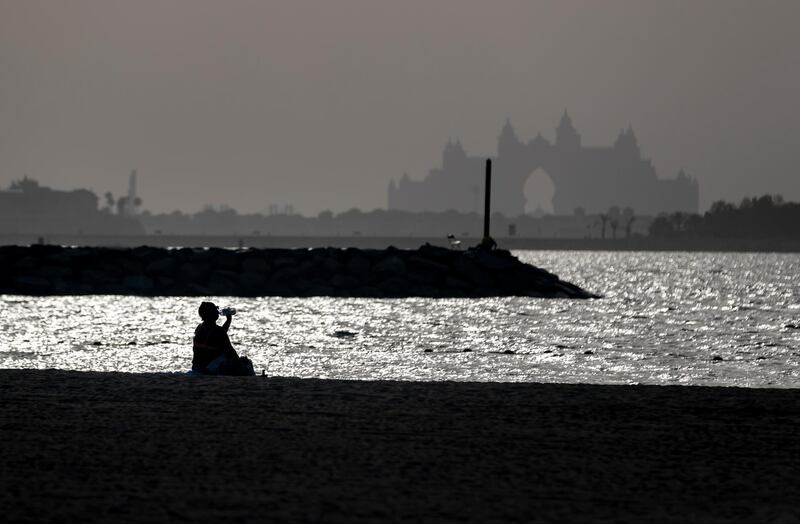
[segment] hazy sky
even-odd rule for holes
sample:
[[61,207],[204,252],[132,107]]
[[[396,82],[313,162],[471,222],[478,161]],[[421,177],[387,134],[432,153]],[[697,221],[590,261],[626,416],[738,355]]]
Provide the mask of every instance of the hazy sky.
[[124,193],[131,168],[138,169],[144,207],[155,211],[200,209],[204,204],[227,204],[245,211],[263,211],[270,203],[290,203],[306,215],[329,209],[386,207],[386,183],[405,172],[417,179],[439,164],[447,137],[459,137],[470,154],[494,155],[499,131],[507,116],[525,141],[540,131],[550,138],[565,106],[587,145],[611,144],[622,126],[633,125],[643,150],[664,178],[682,167],[700,180],[702,208],[718,198],[738,200],[746,194],[779,193],[800,201],[800,30],[800,1],[741,0],[519,0],[348,0],[224,1],[0,0],[0,187],[26,174],[57,188],[89,187],[98,192]]

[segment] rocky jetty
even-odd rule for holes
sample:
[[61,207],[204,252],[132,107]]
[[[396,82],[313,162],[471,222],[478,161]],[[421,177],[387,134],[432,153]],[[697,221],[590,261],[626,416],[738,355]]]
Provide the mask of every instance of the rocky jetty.
[[440,297],[526,296],[552,298],[598,298],[592,294],[542,269],[523,263],[506,250],[454,250],[427,245],[414,250],[402,250],[391,247],[382,250],[325,248],[305,249],[258,249],[180,248],[172,249],[141,247],[131,249],[46,246],[0,246],[0,294],[49,295],[112,294],[151,296],[241,296]]

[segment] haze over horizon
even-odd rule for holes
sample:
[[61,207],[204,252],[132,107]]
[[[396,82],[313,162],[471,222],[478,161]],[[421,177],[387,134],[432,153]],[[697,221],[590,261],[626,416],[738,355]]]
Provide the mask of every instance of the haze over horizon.
[[343,0],[333,3],[300,0],[268,2],[195,0],[120,2],[78,0],[71,2],[0,0],[0,188],[26,174],[49,186],[66,189],[80,187],[123,194],[131,169],[137,169],[144,208],[157,212],[225,204],[244,212],[265,211],[270,204],[290,204],[304,214],[385,207],[387,184],[405,173],[420,179],[440,163],[442,148],[449,138],[459,138],[470,155],[494,155],[502,123],[509,117],[521,139],[528,140],[540,132],[549,139],[566,107],[586,145],[611,145],[622,127],[632,124],[645,157],[651,158],[661,178],[673,177],[681,167],[700,181],[702,211],[714,200],[740,201],[743,196],[780,193],[788,200],[800,201],[800,164],[796,150],[800,140],[800,71],[796,66],[800,2],[727,0],[500,1],[492,3],[468,0],[386,2]]

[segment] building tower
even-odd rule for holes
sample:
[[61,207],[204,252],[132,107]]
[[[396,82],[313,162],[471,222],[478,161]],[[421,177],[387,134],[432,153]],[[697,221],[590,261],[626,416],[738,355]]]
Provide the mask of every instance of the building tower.
[[559,147],[570,149],[577,149],[581,147],[581,138],[573,125],[570,117],[565,109],[559,124],[556,130],[556,140],[555,145]]
[[122,211],[124,216],[135,216],[137,213],[137,208],[139,204],[139,199],[137,195],[137,174],[135,169],[130,173],[128,192]]

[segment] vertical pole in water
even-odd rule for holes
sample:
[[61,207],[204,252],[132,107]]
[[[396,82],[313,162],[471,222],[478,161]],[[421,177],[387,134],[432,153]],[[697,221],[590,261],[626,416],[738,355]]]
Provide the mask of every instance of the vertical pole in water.
[[485,195],[484,218],[484,223],[483,238],[485,239],[490,237],[490,212],[491,190],[491,166],[492,162],[490,158],[486,160],[485,177]]

